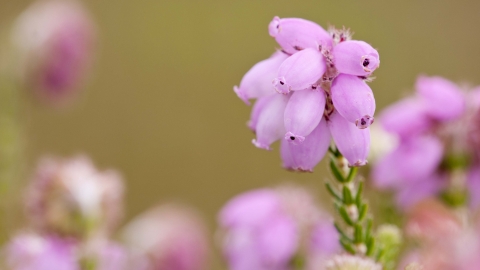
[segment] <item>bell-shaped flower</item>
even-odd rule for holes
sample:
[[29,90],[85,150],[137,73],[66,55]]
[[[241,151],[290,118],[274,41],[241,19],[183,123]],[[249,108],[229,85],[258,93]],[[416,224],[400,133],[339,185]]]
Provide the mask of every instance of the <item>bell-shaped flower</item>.
[[400,138],[405,138],[423,133],[431,127],[432,122],[426,112],[426,109],[423,102],[417,98],[408,98],[394,104],[383,110],[379,118],[379,122],[380,122],[385,131],[397,134]]
[[336,110],[346,119],[350,122],[354,123],[358,128],[363,129],[368,127],[373,123],[374,119],[375,105],[376,107],[374,96],[372,91],[365,81],[356,76],[343,74],[339,74],[334,80],[331,87],[332,100]]
[[376,185],[381,188],[390,187],[400,187],[409,183],[417,182],[427,178],[437,169],[441,161],[443,153],[443,145],[436,137],[430,136],[418,136],[402,141],[397,148],[382,159],[378,161],[373,168],[372,177]]
[[273,94],[269,96],[265,96],[258,99],[253,106],[250,117],[249,122],[248,120],[247,125],[255,134],[256,130],[256,126],[258,122],[258,119],[266,104],[268,104],[271,99],[273,98]]
[[256,134],[256,139],[252,140],[252,143],[257,147],[263,149],[270,150],[270,145],[277,140],[283,137],[285,133],[284,122],[284,114],[285,108],[289,99],[289,96],[276,94],[270,97],[268,102],[261,111],[258,117],[257,123],[255,128]]
[[322,119],[314,130],[307,136],[305,138],[304,142],[300,144],[296,144],[290,143],[288,139],[283,140],[281,146],[281,156],[283,161],[283,165],[286,169],[300,171],[312,172],[314,167],[322,160],[328,150],[330,143],[330,133],[326,121]]
[[322,119],[325,108],[326,99],[324,91],[319,87],[318,89],[299,91],[294,92],[290,98],[284,112],[284,122],[287,133],[285,135],[285,139],[296,143],[300,143],[304,141],[305,137],[311,133]]
[[366,76],[372,73],[378,67],[380,63],[379,54],[372,46],[367,43],[362,41],[351,40],[342,42],[341,42],[334,47],[333,52],[333,56],[334,64],[338,72],[351,75],[362,76]]
[[275,16],[269,25],[269,32],[270,36],[274,37],[283,50],[289,54],[293,54],[301,50],[308,48],[319,50],[320,46],[325,47],[331,47],[332,43],[332,38],[329,33],[316,23],[304,19],[296,18],[287,18],[281,19]]
[[326,71],[326,63],[323,54],[318,50],[309,48],[301,51],[287,58],[280,66],[278,70],[277,76],[272,82],[277,92],[284,94],[288,93],[291,91],[302,90],[317,87],[318,82]]
[[368,155],[370,144],[370,132],[368,128],[364,129],[358,129],[355,125],[344,118],[335,110],[329,117],[328,124],[332,137],[338,149],[347,160],[350,166],[362,166],[368,164],[366,159]]
[[466,107],[465,104],[465,97],[457,85],[452,82],[441,77],[431,77],[421,76],[417,79],[416,86],[416,90],[423,99],[426,112],[433,118],[440,121],[446,121],[456,119],[464,113]]
[[208,240],[205,225],[201,217],[193,210],[185,206],[171,203],[157,206],[143,213],[127,224],[122,233],[123,239],[131,249],[130,251],[132,264],[128,269],[154,270],[160,269],[171,270],[200,270],[211,269],[208,267],[209,251]]
[[279,67],[285,59],[287,59],[288,55],[280,51],[276,51],[270,58],[259,62],[252,67],[244,76],[241,81],[239,86],[234,86],[234,91],[240,99],[242,99],[249,106],[249,99],[261,98],[262,97],[270,94],[275,93],[275,91],[272,85],[272,80],[277,76],[277,72]]

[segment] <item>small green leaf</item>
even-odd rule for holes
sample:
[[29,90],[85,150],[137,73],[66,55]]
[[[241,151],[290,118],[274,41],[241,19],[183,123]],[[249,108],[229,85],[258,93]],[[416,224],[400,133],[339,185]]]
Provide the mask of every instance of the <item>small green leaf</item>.
[[351,182],[355,177],[357,173],[358,168],[356,167],[352,167],[352,169],[351,167],[348,175],[346,179],[346,182]]
[[352,245],[343,239],[341,237],[340,242],[344,250],[352,254],[355,254],[356,252]]
[[354,230],[354,242],[358,244],[363,242],[363,229],[361,225],[360,224],[356,224]]
[[343,239],[344,238],[348,240],[348,241],[352,242],[352,241],[341,228],[335,221],[334,225],[337,231]]
[[350,189],[346,186],[344,184],[342,192],[343,194],[343,201],[346,205],[350,205],[354,203],[353,198]]
[[368,256],[372,256],[374,254],[375,248],[375,239],[373,237],[369,237],[371,238],[368,238],[366,244],[367,248],[367,252],[366,255]]
[[366,217],[368,210],[368,206],[367,204],[363,204],[360,206],[359,213],[359,222],[364,221],[362,220]]
[[365,235],[365,239],[369,239],[371,236],[371,232],[373,223],[371,218],[369,218],[368,220],[367,218],[366,224]]
[[380,249],[377,255],[376,256],[376,261],[378,261],[382,260],[383,256],[385,255],[385,251],[384,249]]
[[349,216],[347,211],[344,205],[341,205],[339,209],[339,213],[340,215],[343,219],[348,225],[353,226],[354,224],[354,223]]
[[344,183],[345,181],[345,179],[343,175],[332,159],[330,162],[330,168],[335,179],[339,181],[340,182]]
[[355,198],[355,200],[358,208],[359,207],[360,209],[360,206],[362,198],[362,194],[364,186],[364,182],[362,181],[360,181],[359,184]]
[[334,190],[332,186],[328,183],[325,184],[328,191],[333,197],[339,201],[342,201],[342,199]]

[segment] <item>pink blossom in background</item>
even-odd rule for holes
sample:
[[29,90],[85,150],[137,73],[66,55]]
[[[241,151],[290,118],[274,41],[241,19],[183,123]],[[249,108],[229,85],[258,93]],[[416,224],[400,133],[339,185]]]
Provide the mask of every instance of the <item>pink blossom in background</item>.
[[246,270],[251,269],[266,270],[291,269],[291,264],[296,258],[305,260],[307,269],[318,269],[322,267],[326,258],[340,251],[338,236],[332,222],[317,206],[310,194],[304,189],[294,186],[287,185],[271,189],[266,188],[246,192],[231,199],[221,210],[219,214],[220,231],[222,248],[225,259],[230,269],[235,270]]
[[333,30],[329,33],[315,23],[304,19],[275,17],[268,26],[269,33],[282,48],[269,58],[256,64],[245,74],[239,86],[234,86],[234,92],[248,105],[250,99],[256,99],[248,126],[256,135],[253,144],[259,148],[269,150],[274,142],[282,138],[281,155],[285,168],[300,171],[311,171],[321,160],[327,151],[332,137],[339,150],[345,157],[351,166],[365,166],[370,143],[370,135],[368,127],[374,122],[375,103],[373,92],[365,81],[380,64],[378,52],[366,42],[351,40],[349,30]]
[[79,156],[71,159],[44,158],[39,163],[36,171],[27,189],[26,196],[26,207],[27,215],[34,227],[42,231],[77,237],[82,237],[92,234],[103,233],[108,235],[114,230],[123,215],[123,195],[124,189],[122,177],[114,170],[99,171],[95,168],[90,159],[84,156]]
[[80,246],[78,251],[81,256],[83,260],[92,260],[95,266],[95,270],[130,270],[128,263],[130,259],[130,255],[125,247],[120,244],[103,237],[99,236],[87,240]]
[[131,270],[127,267],[128,259],[128,255],[122,246],[104,238],[92,238],[87,241],[80,241],[69,238],[64,238],[48,234],[39,234],[31,232],[27,232],[16,235],[6,246],[4,255],[7,263],[8,269],[15,270],[80,270],[87,262],[95,266],[95,270]]
[[416,83],[416,94],[398,102],[385,109],[379,117],[379,121],[385,131],[397,136],[398,145],[375,163],[371,174],[377,188],[387,189],[395,191],[397,204],[402,208],[408,208],[425,198],[435,196],[445,192],[461,192],[470,193],[471,200],[470,205],[475,206],[479,204],[476,198],[480,191],[476,171],[480,160],[477,153],[479,149],[475,145],[475,141],[480,135],[476,116],[480,114],[480,105],[478,91],[473,90],[468,92],[462,90],[455,84],[441,77],[432,77],[420,76]]
[[32,233],[24,233],[18,235],[12,239],[5,249],[5,253],[8,269],[17,270],[52,270],[56,269],[60,270],[80,270],[75,252],[75,243],[53,236],[43,236]]
[[400,266],[404,266],[410,263],[415,262],[421,265],[423,270],[435,270],[439,269],[452,270],[472,270],[480,268],[480,259],[478,255],[480,252],[480,227],[478,222],[468,217],[466,212],[454,211],[448,208],[437,201],[429,200],[418,204],[408,213],[405,231],[406,236],[415,241],[415,245],[408,249],[401,261]]
[[58,104],[70,99],[74,96],[79,89],[92,62],[94,45],[96,41],[95,27],[88,13],[78,0],[38,0],[22,13],[17,20],[13,32],[13,42],[19,53],[18,67],[21,79],[27,87],[32,89],[37,96],[51,103]]
[[130,269],[151,270],[204,270],[208,269],[209,261],[209,243],[204,222],[195,211],[182,205],[172,204],[164,204],[151,209],[140,215],[126,225],[122,233],[124,241],[130,249],[132,259]]

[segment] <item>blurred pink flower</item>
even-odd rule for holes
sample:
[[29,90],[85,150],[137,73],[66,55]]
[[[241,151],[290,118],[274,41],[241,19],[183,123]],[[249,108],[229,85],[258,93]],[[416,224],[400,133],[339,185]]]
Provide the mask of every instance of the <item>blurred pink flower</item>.
[[129,270],[128,265],[130,257],[126,249],[121,245],[106,238],[96,236],[83,242],[79,248],[78,252],[83,260],[91,263],[95,266],[94,270]]
[[326,153],[332,136],[339,150],[346,158],[351,166],[365,166],[370,143],[368,127],[374,122],[375,103],[373,92],[365,81],[380,64],[378,52],[365,42],[351,40],[348,30],[335,30],[330,34],[314,22],[297,18],[281,18],[275,17],[269,25],[269,33],[278,42],[282,50],[275,53],[268,59],[262,61],[252,67],[244,76],[239,86],[234,87],[235,93],[249,105],[249,99],[258,99],[253,108],[248,126],[257,134],[252,143],[259,148],[269,150],[272,143],[283,138],[281,154],[284,165],[287,169],[302,171],[312,171]]
[[47,236],[42,236],[31,233],[24,233],[17,236],[7,245],[5,253],[8,269],[17,270],[50,270],[54,269],[71,270],[80,270],[74,250],[75,246],[73,243],[57,237]]
[[19,16],[13,31],[13,41],[19,52],[19,70],[21,78],[29,88],[33,89],[38,96],[47,101],[57,104],[69,99],[75,95],[81,84],[91,63],[96,37],[94,25],[88,13],[82,6],[80,2],[73,0],[39,0],[33,4]]
[[418,241],[414,249],[408,251],[402,260],[400,265],[406,265],[413,262],[419,263],[425,270],[434,270],[438,269],[453,270],[469,270],[480,269],[480,259],[478,255],[480,252],[480,228],[477,223],[471,220],[467,217],[465,212],[456,212],[446,207],[437,201],[429,200],[418,204],[408,215],[406,227],[406,236]]
[[326,257],[340,251],[338,236],[331,220],[325,217],[324,213],[318,208],[309,193],[303,189],[293,186],[283,186],[275,189],[260,189],[247,192],[239,195],[230,200],[222,209],[219,214],[219,219],[223,252],[230,269],[235,270],[262,269],[266,270],[289,269],[294,258],[305,259],[307,269],[317,269]]
[[131,249],[135,269],[148,270],[204,270],[208,268],[209,258],[209,245],[205,225],[202,220],[196,212],[182,205],[170,204],[165,204],[151,209],[137,217],[124,227],[122,235],[126,243]]
[[47,234],[43,235],[34,233],[23,233],[14,237],[5,249],[5,256],[8,269],[17,270],[70,270],[91,269],[82,267],[86,265],[94,265],[96,270],[130,270],[127,268],[128,256],[124,249],[119,245],[104,238],[88,239],[92,241],[80,241],[70,238],[63,238]]
[[[430,77],[420,76],[416,84],[416,95],[405,99],[385,109],[380,116],[379,120],[384,129],[398,137],[398,145],[374,164],[372,172],[372,177],[377,187],[394,190],[397,195],[397,202],[400,207],[407,208],[426,198],[434,196],[449,190],[463,190],[471,193],[473,203],[475,199],[475,194],[480,193],[475,174],[479,161],[475,144],[472,139],[480,136],[474,116],[480,112],[480,105],[478,91],[464,92],[455,84],[441,77]],[[466,175],[470,171],[470,180]]]
[[123,214],[123,180],[117,172],[110,170],[103,172],[98,171],[87,157],[82,156],[71,159],[42,158],[39,164],[26,193],[26,207],[27,215],[31,220],[34,227],[43,231],[63,235],[79,237],[100,233],[109,234],[116,226]]

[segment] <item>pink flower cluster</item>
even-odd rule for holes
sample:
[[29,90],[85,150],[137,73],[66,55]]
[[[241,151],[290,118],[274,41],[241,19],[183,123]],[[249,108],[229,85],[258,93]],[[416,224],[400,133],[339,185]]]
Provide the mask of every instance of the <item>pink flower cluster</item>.
[[303,171],[312,171],[314,166],[322,159],[328,149],[332,137],[338,149],[346,158],[351,166],[365,166],[370,142],[369,126],[374,122],[375,103],[373,92],[365,81],[380,64],[378,52],[368,44],[362,41],[350,40],[349,30],[332,30],[330,34],[314,22],[297,18],[281,18],[275,17],[269,25],[269,33],[281,47],[271,57],[256,64],[245,74],[239,86],[234,86],[234,91],[245,103],[249,104],[249,99],[257,99],[252,111],[248,127],[257,134],[252,143],[259,148],[269,149],[272,143],[282,138],[281,153],[284,165],[288,169]]
[[339,236],[330,218],[326,217],[316,205],[308,192],[301,188],[289,186],[284,186],[274,189],[260,189],[247,192],[239,195],[230,200],[222,209],[219,215],[224,255],[231,270],[267,270],[290,269],[295,259],[302,261],[306,263],[305,269],[322,269],[327,258],[340,251]]
[[480,90],[473,90],[469,92],[464,92],[455,84],[441,77],[427,77],[421,76],[416,83],[416,94],[401,101],[389,107],[383,111],[379,119],[384,130],[397,136],[399,142],[397,147],[380,159],[373,167],[372,176],[377,187],[395,190],[397,194],[397,203],[403,207],[408,207],[426,197],[436,195],[453,187],[470,190],[473,204],[479,205],[480,184],[478,150],[474,146],[480,135],[477,115],[480,113]]

